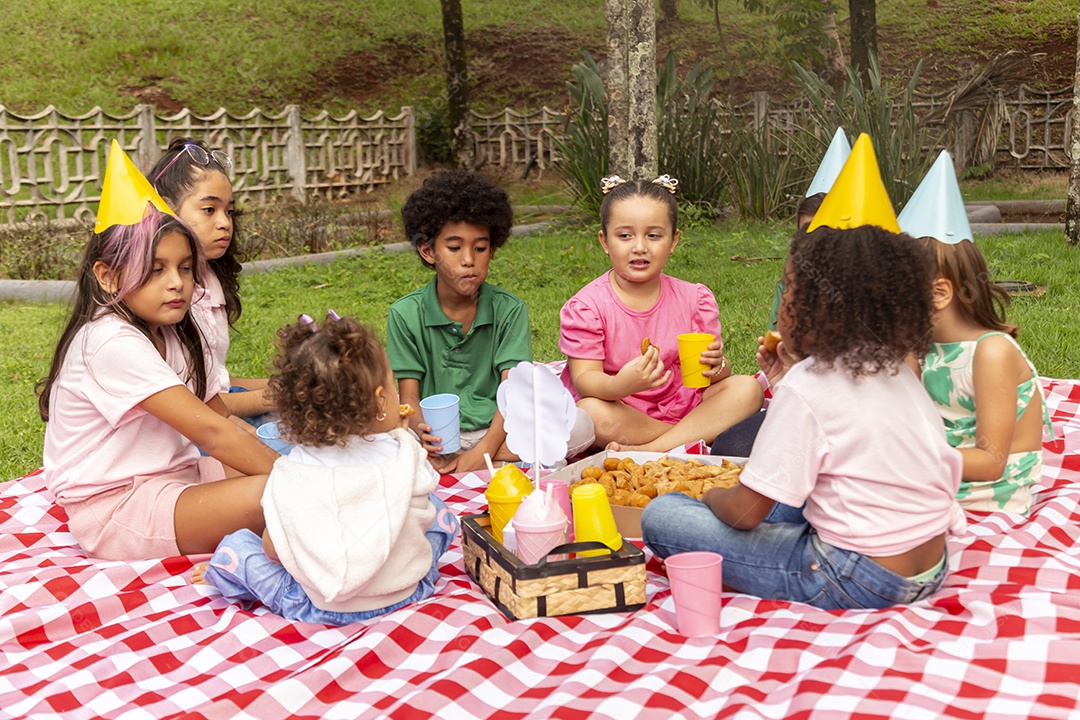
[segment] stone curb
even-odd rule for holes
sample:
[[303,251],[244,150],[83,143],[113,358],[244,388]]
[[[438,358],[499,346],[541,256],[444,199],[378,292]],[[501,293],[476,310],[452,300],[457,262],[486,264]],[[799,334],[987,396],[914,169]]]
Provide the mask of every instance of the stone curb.
[[[0,301],[49,302],[70,302],[75,292],[75,283],[71,281],[47,280],[0,280]],[[311,264],[327,265],[342,257],[352,257],[379,250],[391,253],[398,253],[412,250],[409,242],[399,242],[383,245],[372,246],[308,255],[247,262],[243,266],[245,273],[259,273],[289,267]],[[515,237],[523,237],[543,231],[553,224],[553,220],[531,224],[514,226],[510,234]]]

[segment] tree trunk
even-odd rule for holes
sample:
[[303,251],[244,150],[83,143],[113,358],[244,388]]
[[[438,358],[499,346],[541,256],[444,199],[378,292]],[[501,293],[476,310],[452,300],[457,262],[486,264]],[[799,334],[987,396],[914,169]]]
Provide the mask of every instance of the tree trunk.
[[607,90],[609,114],[609,171],[630,179],[654,179],[657,174],[657,160],[655,11],[652,0],[606,0],[608,62],[607,75]]
[[827,41],[823,49],[826,71],[830,83],[834,89],[839,89],[846,77],[845,60],[837,23],[837,14],[835,5],[830,5],[825,15],[823,26],[823,31]]
[[851,44],[851,59],[852,65],[857,66],[865,84],[868,83],[870,63],[869,59],[871,54],[877,55],[876,18],[876,0],[848,0],[850,16]]
[[[1070,143],[1070,180],[1066,208],[1066,239],[1068,244],[1075,245],[1080,244],[1080,121],[1073,119]],[[1080,119],[1080,37],[1078,37],[1073,103],[1074,107],[1074,118]],[[1078,27],[1080,27],[1080,11],[1078,11]]]
[[473,161],[468,108],[468,79],[463,24],[463,14],[460,0],[441,0],[447,77],[448,116],[449,126],[452,130],[452,155],[457,167],[470,167]]
[[678,0],[660,0],[659,4],[660,8],[660,18],[659,22],[664,25],[678,22],[680,18],[679,11]]

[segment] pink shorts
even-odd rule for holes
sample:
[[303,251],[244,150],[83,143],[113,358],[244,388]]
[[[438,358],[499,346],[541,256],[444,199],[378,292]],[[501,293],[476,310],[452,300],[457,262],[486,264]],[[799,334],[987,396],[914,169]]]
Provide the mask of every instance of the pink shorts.
[[225,479],[225,472],[220,462],[210,457],[202,457],[197,463],[177,471],[156,476],[137,476],[128,484],[78,500],[58,501],[69,516],[69,529],[89,557],[110,560],[133,560],[170,557],[179,554],[176,539],[174,513],[177,500],[182,491],[193,485]]

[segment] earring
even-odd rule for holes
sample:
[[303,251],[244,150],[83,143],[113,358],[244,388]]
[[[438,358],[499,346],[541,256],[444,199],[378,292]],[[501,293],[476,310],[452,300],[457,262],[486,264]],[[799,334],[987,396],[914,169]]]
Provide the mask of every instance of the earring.
[[375,418],[377,422],[380,422],[385,420],[387,416],[388,415],[384,412],[380,412]]

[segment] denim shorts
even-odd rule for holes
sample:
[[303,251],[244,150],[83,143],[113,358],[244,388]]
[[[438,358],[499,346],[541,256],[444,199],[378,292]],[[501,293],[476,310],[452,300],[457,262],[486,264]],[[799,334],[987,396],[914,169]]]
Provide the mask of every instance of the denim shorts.
[[947,562],[931,580],[923,583],[915,582],[893,572],[867,556],[826,544],[803,518],[801,509],[777,504],[762,524],[750,530],[737,530],[720,521],[705,504],[680,493],[669,493],[654,499],[645,509],[641,521],[644,541],[655,554],[662,558],[678,553],[692,551],[712,551],[723,556],[723,582],[726,587],[763,598],[805,603],[823,609],[883,608],[922,600],[940,588],[947,574]]

